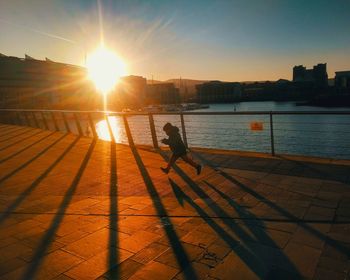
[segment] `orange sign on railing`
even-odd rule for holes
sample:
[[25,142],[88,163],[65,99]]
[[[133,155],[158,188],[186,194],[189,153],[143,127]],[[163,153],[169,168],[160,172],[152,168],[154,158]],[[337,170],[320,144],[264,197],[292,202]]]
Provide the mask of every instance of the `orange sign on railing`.
[[263,129],[263,122],[251,122],[250,125],[250,129],[253,131],[262,131]]

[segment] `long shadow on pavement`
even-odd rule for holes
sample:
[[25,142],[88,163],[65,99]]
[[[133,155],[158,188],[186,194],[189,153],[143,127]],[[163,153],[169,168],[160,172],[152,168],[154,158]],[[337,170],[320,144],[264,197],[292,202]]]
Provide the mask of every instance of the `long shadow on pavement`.
[[186,253],[174,229],[171,221],[163,204],[159,195],[147,170],[133,142],[130,130],[126,123],[126,131],[129,141],[129,145],[141,174],[148,191],[150,197],[151,197],[153,204],[162,223],[168,225],[164,227],[165,232],[180,268],[184,274],[185,279],[192,280],[196,280],[198,278]]
[[0,160],[0,164],[16,156],[26,150],[27,150],[37,144],[43,141],[51,136],[57,132],[53,132],[48,134],[43,137],[42,137],[31,144],[28,145],[12,154]]
[[[30,135],[20,139],[5,146],[0,148],[0,151],[2,151],[19,143],[31,138],[32,137],[37,135],[43,132],[44,131],[34,131],[34,133],[30,134]],[[11,139],[19,136],[20,135],[16,135],[16,136],[11,137]],[[29,132],[24,132],[26,133],[31,132],[33,131],[27,131]],[[6,141],[11,140],[9,139],[7,139]]]
[[[262,195],[240,182],[240,181],[224,171],[213,166],[207,161],[201,157],[196,153],[195,155],[199,158],[206,163],[206,165],[215,170],[222,176],[233,184],[252,196],[261,201],[264,201],[264,203],[284,216],[291,222],[297,222],[300,227],[312,234],[319,239],[325,241],[326,244],[332,247],[347,256],[347,258],[350,258],[350,249],[342,244],[342,243],[329,237],[323,233],[310,226],[305,222],[313,222],[311,221],[304,221],[294,215],[276,204],[263,195]],[[321,223],[322,221],[317,220],[316,223]],[[330,223],[336,223],[333,221],[327,221]]]
[[329,180],[337,181],[341,183],[348,184],[350,183],[350,175],[349,177],[350,167],[348,166],[337,166],[337,169],[335,169],[335,165],[328,165],[320,164],[306,163],[299,161],[293,160],[289,158],[279,155],[277,155],[277,157],[285,161],[292,163],[297,166],[302,168],[304,171],[314,175],[315,178],[317,176],[322,179]]
[[109,226],[109,253],[107,266],[110,270],[105,274],[111,279],[119,279],[119,266],[118,243],[118,220],[117,212],[118,214],[117,191],[118,184],[117,171],[116,146],[115,142],[111,140],[110,149],[110,190],[109,194],[110,200]]
[[0,214],[0,224],[16,209],[25,198],[29,196],[32,191],[43,181],[46,177],[61,161],[70,151],[73,148],[80,138],[81,137],[76,137],[76,138],[63,152],[37,179],[35,179],[29,187],[25,189],[22,193],[18,195],[17,199],[10,205],[7,208],[4,212]]
[[10,126],[8,127],[1,127],[0,129],[1,129],[0,133],[1,131],[0,137],[8,135],[8,133],[12,133],[19,130],[23,130],[25,128],[21,127],[15,126]]
[[[268,158],[244,157],[243,155],[244,160],[241,160],[243,156],[233,155],[226,155],[222,154],[211,160],[209,154],[192,150],[192,154],[199,158],[204,162],[210,162],[211,167],[230,168],[250,171],[259,172],[267,172],[273,174],[292,176],[297,176],[307,178],[331,180],[349,184],[350,177],[346,177],[349,172],[349,166],[338,164],[328,164],[312,162],[303,162],[292,160],[280,155],[276,155],[275,158]],[[288,163],[288,168],[283,168],[284,163]]]
[[[250,237],[248,233],[238,224],[233,219],[226,219],[230,216],[214,201],[180,168],[175,164],[173,167],[176,172],[207,205],[217,216],[221,218],[220,220],[237,235],[240,241],[233,238],[228,232],[219,225],[187,195],[179,188],[173,180],[169,180],[172,186],[175,194],[181,194],[186,201],[194,208],[201,217],[206,217],[205,219],[208,224],[230,247],[251,270],[256,276],[262,279],[269,277],[275,272],[271,270],[271,264],[265,264],[266,256],[264,250],[257,250],[257,241]],[[299,274],[297,268],[293,265],[287,257],[283,255],[283,252],[279,250],[278,259],[282,262],[284,267],[291,273],[298,277]],[[160,155],[166,160],[168,159],[165,153],[159,150]],[[244,244],[244,245],[240,242],[241,240]],[[274,260],[277,261],[276,257]]]
[[[25,162],[14,170],[4,176],[0,179],[0,183],[4,182],[6,180],[27,166],[38,158],[44,154],[51,148],[58,143],[64,138],[68,135],[66,134],[63,135],[54,141],[54,142],[47,146],[39,152],[33,157],[27,161]],[[36,144],[38,143],[37,141]]]
[[25,272],[22,278],[24,280],[30,279],[34,279],[35,275],[43,260],[48,248],[53,240],[58,229],[64,217],[65,212],[69,205],[72,199],[76,189],[83,174],[95,147],[96,143],[96,140],[93,140],[89,147],[89,148],[71,184],[66,192],[62,201],[51,223],[49,228],[44,235],[35,251],[34,255],[30,263],[28,268]]
[[[259,279],[276,279],[283,274],[283,279],[300,279],[300,274],[293,264],[287,259],[279,249],[272,248],[268,251],[266,246],[262,246],[259,249],[259,244],[248,236],[242,236],[242,228],[238,235],[244,239],[238,240],[234,238],[217,223],[214,218],[211,218],[210,215],[194,202],[191,197],[184,193],[178,185],[173,180],[169,179],[174,192],[179,199],[187,201],[196,211],[201,218],[205,221],[231,249],[251,270]],[[271,264],[278,263],[289,271],[287,273],[277,268],[270,269],[266,265],[266,261],[270,261],[270,268],[273,266]],[[233,229],[231,225],[230,227],[237,235],[237,224]],[[225,224],[227,225],[227,219],[221,219],[222,222],[226,220]],[[241,243],[242,240],[244,244]]]
[[4,135],[0,135],[0,143],[5,142],[13,138],[26,134],[30,132],[36,132],[38,131],[32,128],[21,128],[23,129],[18,129],[12,132],[7,133]]

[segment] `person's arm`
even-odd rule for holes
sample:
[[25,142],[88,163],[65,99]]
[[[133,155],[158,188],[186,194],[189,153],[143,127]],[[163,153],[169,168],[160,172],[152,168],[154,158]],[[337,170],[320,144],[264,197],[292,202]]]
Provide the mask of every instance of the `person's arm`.
[[169,145],[169,139],[164,138],[160,141],[164,144]]

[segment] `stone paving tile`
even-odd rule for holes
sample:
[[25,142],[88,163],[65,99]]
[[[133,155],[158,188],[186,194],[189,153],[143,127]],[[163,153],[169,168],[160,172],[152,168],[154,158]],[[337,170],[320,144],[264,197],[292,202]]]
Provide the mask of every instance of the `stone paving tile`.
[[139,252],[141,250],[146,247],[150,244],[157,240],[161,237],[160,235],[145,231],[140,230],[130,236],[123,239],[119,241],[118,247],[129,251],[135,253]]
[[328,257],[323,257],[321,256],[318,263],[317,268],[328,269],[326,270],[335,271],[341,273],[349,273],[350,271],[350,263],[347,261],[338,260]]
[[201,245],[205,246],[209,246],[211,244],[215,241],[216,237],[214,234],[206,233],[202,232],[204,231],[193,230],[181,238],[181,241],[192,244],[197,246]]
[[[215,279],[227,280],[231,280],[233,277],[237,279],[262,279],[267,275],[267,271],[262,270],[258,272],[254,273],[251,267],[250,267],[244,262],[243,262],[241,258],[232,251],[225,259],[224,261],[211,270],[209,275]],[[258,264],[255,265],[258,267]]]
[[23,244],[19,242],[17,242],[5,247],[3,247],[0,251],[0,262],[5,262],[10,260],[14,258],[20,257],[27,254],[30,254],[34,251],[30,247]]
[[[125,250],[113,248],[109,248],[109,249],[102,252],[98,253],[92,257],[85,261],[79,264],[64,274],[74,279],[95,279],[102,275],[109,270],[125,260],[133,254]],[[116,250],[115,256],[113,257],[110,256],[112,250]],[[110,262],[113,261],[113,263]]]
[[318,268],[316,271],[315,276],[312,278],[315,280],[330,280],[328,279],[337,280],[341,280],[348,279],[348,274],[334,271],[321,268]]
[[[197,259],[204,251],[204,249],[198,246],[197,246],[183,242],[180,243],[188,262],[191,262]],[[170,249],[161,254],[160,256],[155,259],[155,261],[162,263],[166,265],[171,266],[175,268],[180,268],[180,261],[178,260],[176,255],[174,251]]]
[[28,263],[23,260],[19,258],[14,258],[3,262],[2,260],[0,263],[0,277],[3,275],[7,274],[17,269],[26,265]]
[[[192,262],[191,265],[191,269],[195,274],[198,280],[199,279],[205,279],[208,275],[210,271],[210,267],[204,264],[196,262]],[[176,280],[184,280],[188,279],[189,271],[188,273],[189,268],[186,269],[177,274],[175,278],[172,279]]]
[[52,279],[58,276],[68,270],[72,267],[82,262],[82,259],[65,252],[58,250],[49,254],[43,258],[42,262],[40,262],[37,269],[33,269],[33,263],[30,263],[20,268],[9,273],[4,275],[1,279],[24,279],[21,277],[26,276],[29,271],[33,271],[32,274],[35,279]]
[[135,274],[128,279],[132,280],[139,279],[147,280],[151,279],[164,280],[169,280],[173,278],[178,272],[178,270],[172,267],[159,263],[160,262],[151,261],[146,265],[142,267]]
[[139,270],[142,266],[142,264],[135,261],[130,258],[121,263],[120,265],[112,269],[104,275],[104,279],[108,279],[112,280],[117,279],[124,280],[128,279]]
[[133,260],[139,263],[144,264],[145,264],[153,260],[160,255],[169,249],[169,247],[156,242],[152,243],[143,249],[141,250],[131,258]]
[[312,278],[315,272],[318,261],[322,252],[320,249],[316,249],[311,247],[294,242],[290,242],[286,247],[284,251],[285,251],[286,255],[295,265],[299,270],[303,276],[303,277]]
[[[325,241],[325,240],[314,235],[312,231],[311,232],[308,228],[302,227],[298,227],[298,228],[290,241],[295,242],[312,247],[318,249],[322,249],[324,245]],[[312,228],[315,228],[311,226],[309,226]]]
[[86,259],[86,260],[103,251],[108,247],[109,230],[104,228],[100,230],[82,238],[63,247],[63,250],[70,253],[80,257]]
[[[165,164],[162,156],[146,149],[137,149],[159,198],[152,197],[130,148],[124,145],[116,145],[116,185],[111,190],[111,163],[114,159],[111,151],[112,143],[97,141],[74,190],[68,198],[67,192],[80,168],[84,157],[91,144],[92,139],[81,137],[64,157],[54,163],[75,140],[77,136],[30,129],[25,134],[23,128],[7,126],[13,132],[0,137],[0,275],[0,279],[19,279],[29,268],[39,246],[48,232],[54,232],[44,249],[41,263],[35,270],[36,279],[112,279],[117,274],[123,279],[183,279],[194,271],[200,279],[232,279],[232,275],[238,279],[298,279],[297,270],[309,279],[337,279],[341,274],[344,278],[348,270],[350,246],[350,208],[349,165],[345,161],[338,165],[323,161],[308,162],[250,154],[212,153],[202,150],[200,155],[206,165],[200,176],[196,176],[193,169],[180,160],[178,166],[182,172],[172,170],[167,177],[158,168]],[[191,263],[191,270],[181,271],[172,247],[175,241],[168,237],[177,238]],[[69,201],[63,212],[57,215],[58,208],[64,200]],[[173,217],[159,217],[160,209]],[[6,141],[1,139],[23,132],[20,137],[13,137]],[[61,221],[53,228],[54,219]],[[12,176],[2,180],[5,176],[12,172]],[[9,209],[16,212],[2,214]],[[117,258],[110,254],[115,249]],[[201,218],[203,214],[211,216],[205,219]],[[311,223],[301,223],[304,218]],[[220,168],[220,173],[211,167]],[[12,143],[7,149],[1,148]],[[177,185],[176,189],[169,179]],[[0,126],[0,133],[5,129]]]

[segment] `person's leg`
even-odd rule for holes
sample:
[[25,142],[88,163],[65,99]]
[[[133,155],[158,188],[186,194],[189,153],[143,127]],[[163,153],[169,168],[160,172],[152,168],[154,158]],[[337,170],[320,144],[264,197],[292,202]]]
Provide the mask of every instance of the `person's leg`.
[[180,157],[185,161],[185,162],[189,164],[195,168],[197,168],[198,164],[195,162],[190,158],[186,155],[184,155]]
[[179,156],[172,154],[172,155],[168,163],[166,168],[162,168],[161,166],[161,170],[165,173],[169,173],[170,169],[172,166],[176,161],[179,157]]
[[201,168],[202,169],[201,165],[195,162],[189,157],[188,158],[187,154],[180,157],[185,161],[185,162],[189,164],[195,168],[196,168],[198,176],[201,172]]

